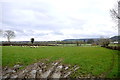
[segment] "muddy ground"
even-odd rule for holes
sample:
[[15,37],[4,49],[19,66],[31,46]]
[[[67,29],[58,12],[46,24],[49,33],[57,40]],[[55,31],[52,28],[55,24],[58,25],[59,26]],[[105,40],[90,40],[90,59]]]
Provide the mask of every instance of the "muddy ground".
[[[80,69],[80,66],[74,65],[74,66],[62,64],[61,61],[62,60],[58,60],[53,62],[47,62],[49,61],[47,58],[46,60],[37,62],[37,63],[32,64],[28,66],[23,69],[20,68],[23,67],[22,65],[18,64],[14,65],[14,67],[12,68],[7,67],[7,66],[3,68],[2,69],[2,76],[0,76],[4,79],[8,79],[6,80],[13,79],[27,79],[31,78],[32,80],[32,78],[37,80],[38,78],[38,80],[41,79],[46,79],[50,78],[48,79],[53,79],[57,80],[65,78],[70,78],[71,74],[74,73],[79,69]],[[81,75],[77,78],[96,78],[93,76],[89,75],[85,76]]]

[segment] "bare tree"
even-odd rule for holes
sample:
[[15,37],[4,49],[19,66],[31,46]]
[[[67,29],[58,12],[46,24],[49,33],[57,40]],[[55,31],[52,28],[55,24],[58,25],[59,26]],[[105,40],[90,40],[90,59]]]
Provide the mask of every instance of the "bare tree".
[[120,0],[118,0],[117,3],[116,7],[110,10],[111,16],[113,20],[118,24],[114,25],[119,27],[117,27],[118,29],[118,35],[120,35]]
[[77,41],[75,41],[76,45],[79,46],[79,42]]
[[119,10],[120,4],[120,0],[118,0],[117,5],[116,7],[110,10],[111,16],[113,19],[113,20],[117,21],[116,20],[120,19]]
[[77,46],[81,46],[81,44],[85,43],[82,41],[77,41],[75,42]]
[[8,40],[9,43],[10,41],[10,39],[15,37],[15,35],[14,31],[8,30],[7,29],[4,33],[4,38],[5,36]]

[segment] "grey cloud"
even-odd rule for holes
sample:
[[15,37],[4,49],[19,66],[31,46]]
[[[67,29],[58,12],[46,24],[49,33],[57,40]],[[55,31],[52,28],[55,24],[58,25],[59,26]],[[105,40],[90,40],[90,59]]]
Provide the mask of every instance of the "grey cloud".
[[53,31],[52,34],[57,35],[63,35],[63,33],[59,31]]
[[42,33],[38,34],[38,36],[44,36],[49,34],[47,33]]
[[78,19],[70,17],[69,18],[72,22],[71,27],[75,27],[75,29],[84,29],[83,25],[87,23],[87,21],[82,19]]
[[[43,3],[37,4],[39,3],[30,4],[32,3],[27,4],[23,3],[21,4],[5,3],[3,6],[3,23],[10,26],[14,26],[16,28],[21,30],[24,29],[33,29],[48,30],[57,30],[65,28],[83,28],[81,27],[84,23],[84,21],[80,20],[71,19],[73,23],[72,24],[68,26],[68,25],[66,26],[62,23],[59,21],[57,21],[57,17],[56,19],[52,14],[51,16],[49,12],[50,6],[50,5],[44,3],[42,4]],[[27,14],[28,14],[27,16],[25,12],[24,14],[24,11],[28,11],[29,12],[29,11],[33,13],[31,17],[28,12]],[[32,16],[33,18],[33,19],[31,18]]]
[[15,30],[20,34],[18,35],[27,36],[31,36],[38,37],[48,35],[48,33],[37,33],[33,30],[23,30],[25,31],[21,30]]
[[[40,6],[40,4],[36,6],[36,4],[29,4],[27,7],[24,2],[24,4],[21,4],[22,6],[10,3],[8,4],[9,3],[5,3],[3,6],[3,23],[11,26],[20,26],[25,28],[26,27],[32,27],[32,28],[37,25],[48,23],[50,21],[51,21],[52,18],[49,14],[48,16],[48,11],[47,11],[49,7],[47,7],[44,9],[42,9],[46,6],[44,6],[45,4]],[[27,11],[28,11],[28,13],[24,13]],[[32,13],[29,13],[30,12]]]

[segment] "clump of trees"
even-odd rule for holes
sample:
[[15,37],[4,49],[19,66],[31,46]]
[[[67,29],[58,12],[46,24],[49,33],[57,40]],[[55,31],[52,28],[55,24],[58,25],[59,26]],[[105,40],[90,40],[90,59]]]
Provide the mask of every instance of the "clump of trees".
[[30,39],[32,44],[34,43],[34,38],[32,38]]
[[103,47],[107,47],[110,43],[110,39],[108,38],[103,38],[103,37],[99,39],[99,45],[101,45]]
[[89,44],[93,44],[94,42],[94,40],[92,39],[88,39],[87,43]]
[[80,45],[85,44],[85,41],[77,41],[75,42],[77,46],[82,46]]

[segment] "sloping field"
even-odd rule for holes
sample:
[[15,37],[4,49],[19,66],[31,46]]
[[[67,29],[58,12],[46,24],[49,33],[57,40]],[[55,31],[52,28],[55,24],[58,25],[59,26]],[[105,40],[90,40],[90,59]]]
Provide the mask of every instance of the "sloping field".
[[77,77],[79,75],[84,75],[91,74],[96,76],[101,75],[103,75],[107,77],[112,77],[112,78],[117,76],[118,68],[118,57],[117,55],[118,51],[106,49],[107,48],[95,47],[59,47],[61,46],[53,47],[40,47],[36,48],[12,46],[5,46],[7,47],[2,47],[2,63],[3,67],[7,66],[11,67],[15,65],[16,64],[20,64],[24,66],[26,66],[39,61],[42,59],[50,59],[50,62],[53,61],[60,59],[62,59],[62,63],[67,64],[74,65],[78,65],[80,67],[76,72],[71,75],[73,77]]

